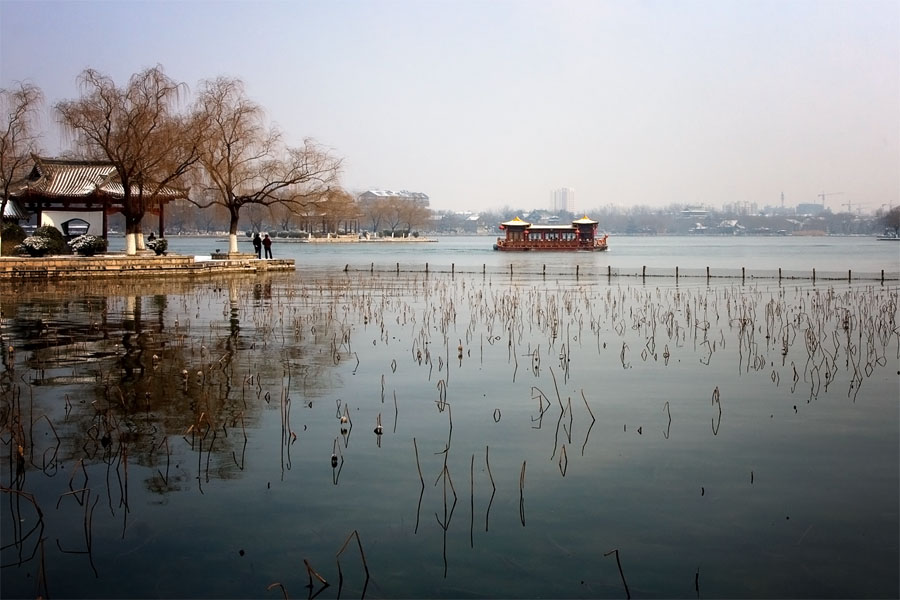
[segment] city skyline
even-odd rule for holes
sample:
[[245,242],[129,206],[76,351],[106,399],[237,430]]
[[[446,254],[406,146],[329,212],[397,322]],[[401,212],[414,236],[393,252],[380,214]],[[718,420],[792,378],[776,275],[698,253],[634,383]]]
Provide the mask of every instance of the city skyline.
[[477,210],[512,205],[535,209],[547,206],[547,190],[558,189],[560,181],[577,190],[579,210],[603,206],[720,205],[739,202],[778,205],[783,192],[789,204],[816,203],[824,193],[830,209],[845,203],[869,211],[900,203],[900,4],[891,0],[788,2],[687,1],[682,3],[586,2],[376,2],[81,3],[0,1],[0,87],[31,80],[46,93],[45,145],[48,155],[69,147],[55,128],[52,105],[78,96],[77,76],[92,67],[124,85],[132,74],[160,63],[170,77],[196,90],[200,80],[225,75],[243,79],[249,97],[259,103],[293,146],[310,136],[344,159],[343,185],[352,192],[373,188],[421,190],[430,196],[432,208]]

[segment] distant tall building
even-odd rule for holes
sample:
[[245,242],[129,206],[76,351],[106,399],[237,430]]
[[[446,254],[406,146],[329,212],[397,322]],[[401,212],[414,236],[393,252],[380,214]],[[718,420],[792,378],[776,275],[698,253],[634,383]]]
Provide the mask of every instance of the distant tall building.
[[551,207],[553,212],[562,212],[562,211],[574,213],[575,211],[575,190],[571,188],[560,188],[552,191],[552,202]]

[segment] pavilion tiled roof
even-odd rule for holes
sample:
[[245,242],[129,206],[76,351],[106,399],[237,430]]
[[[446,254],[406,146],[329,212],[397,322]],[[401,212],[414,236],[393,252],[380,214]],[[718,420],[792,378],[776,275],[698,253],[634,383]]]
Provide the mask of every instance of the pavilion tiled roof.
[[[124,199],[124,188],[119,179],[115,168],[112,164],[105,162],[59,159],[34,156],[35,164],[23,190],[26,193],[55,197],[78,198],[86,197],[99,193],[115,199]],[[172,199],[185,196],[184,192],[168,187],[163,187],[156,195]],[[132,186],[132,192],[137,192],[136,186]]]
[[23,220],[28,219],[28,214],[15,199],[9,199],[4,208],[2,217],[6,219],[19,220]]
[[35,165],[28,179],[27,188],[30,192],[51,196],[88,196],[98,191],[104,191],[103,186],[116,174],[115,167],[108,163],[41,158],[35,156]]

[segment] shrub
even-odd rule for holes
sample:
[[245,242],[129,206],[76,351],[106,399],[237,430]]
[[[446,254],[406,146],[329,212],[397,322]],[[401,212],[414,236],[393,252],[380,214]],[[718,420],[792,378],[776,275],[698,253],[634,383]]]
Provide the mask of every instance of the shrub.
[[23,228],[16,223],[10,222],[4,222],[2,225],[2,250],[0,250],[0,254],[5,255],[11,254],[15,251],[15,247],[19,245],[27,236]]
[[23,228],[16,223],[10,222],[3,222],[2,227],[2,237],[4,240],[8,239],[20,243],[27,236]]
[[52,243],[48,238],[34,235],[25,238],[22,243],[15,247],[16,252],[22,254],[27,254],[33,257],[40,257],[49,254]]
[[166,253],[168,247],[168,243],[166,238],[158,238],[146,242],[146,247],[154,251],[156,255],[162,255]]
[[45,238],[48,242],[47,248],[44,254],[64,254],[68,252],[68,248],[66,245],[65,238],[60,230],[50,225],[46,225],[37,228],[31,237],[36,237]]
[[33,235],[24,238],[21,244],[15,247],[15,251],[19,253],[26,253],[34,257],[44,256],[54,254],[64,254],[68,253],[68,247],[62,234],[59,230],[51,226],[43,226],[36,229]]
[[68,242],[68,246],[73,251],[80,255],[89,256],[106,251],[108,244],[107,240],[100,236],[85,234],[76,237]]

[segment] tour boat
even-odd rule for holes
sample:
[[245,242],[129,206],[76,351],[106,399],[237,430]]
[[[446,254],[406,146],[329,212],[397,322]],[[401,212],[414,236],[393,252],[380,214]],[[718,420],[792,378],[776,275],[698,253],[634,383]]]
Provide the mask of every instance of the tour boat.
[[597,233],[598,222],[585,216],[583,218],[575,220],[569,225],[538,225],[527,222],[516,217],[499,225],[500,229],[505,231],[505,238],[499,238],[492,248],[503,251],[604,251],[608,249],[607,241],[608,235],[598,238]]

